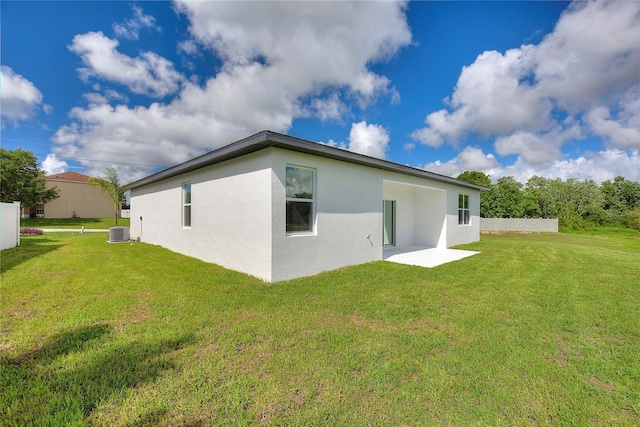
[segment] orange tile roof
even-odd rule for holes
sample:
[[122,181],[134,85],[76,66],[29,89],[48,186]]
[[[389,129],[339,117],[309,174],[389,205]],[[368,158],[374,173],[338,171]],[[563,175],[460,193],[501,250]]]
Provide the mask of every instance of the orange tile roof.
[[79,182],[88,182],[90,177],[76,172],[65,172],[61,173],[47,176],[46,179],[53,180],[61,180]]

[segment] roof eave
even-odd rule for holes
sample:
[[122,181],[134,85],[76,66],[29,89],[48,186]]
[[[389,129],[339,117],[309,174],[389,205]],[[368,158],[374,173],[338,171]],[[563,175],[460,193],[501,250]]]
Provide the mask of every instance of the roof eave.
[[127,191],[133,189],[212,165],[271,147],[279,148],[318,156],[384,170],[425,178],[482,191],[488,190],[488,188],[458,180],[454,178],[420,169],[394,163],[338,148],[270,131],[265,130],[200,156],[164,170],[129,184],[124,187]]

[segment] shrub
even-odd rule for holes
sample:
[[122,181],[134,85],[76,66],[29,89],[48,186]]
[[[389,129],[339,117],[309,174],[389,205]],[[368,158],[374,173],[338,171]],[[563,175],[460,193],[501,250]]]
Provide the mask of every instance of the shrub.
[[41,229],[25,227],[20,229],[20,234],[23,235],[41,235],[44,233]]
[[640,231],[640,207],[639,207],[632,210],[626,211],[624,215],[624,225],[629,228],[635,229]]

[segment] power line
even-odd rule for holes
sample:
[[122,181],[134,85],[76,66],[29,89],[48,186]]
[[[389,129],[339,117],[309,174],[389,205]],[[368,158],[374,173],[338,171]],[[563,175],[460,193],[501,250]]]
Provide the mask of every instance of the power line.
[[[157,167],[168,167],[168,165],[159,165],[147,164],[137,163],[125,162],[109,160],[101,160],[95,159],[79,158],[54,155],[59,159],[71,160],[80,161],[86,161],[97,162],[117,164],[126,165],[138,166]],[[35,153],[36,156],[43,157],[47,155],[40,153]]]
[[[138,166],[159,167],[166,167],[169,165],[159,165],[136,163],[115,161],[80,158],[60,156],[53,153],[57,158],[62,159],[80,161],[87,161],[118,164]],[[45,146],[50,146],[50,144],[34,142],[12,138],[1,138],[5,140],[17,142],[24,142],[30,144]],[[33,153],[39,157],[45,157],[49,154],[37,153]],[[107,153],[111,153],[111,152],[100,150],[92,150],[96,152]]]
[[24,142],[22,143],[37,145],[48,146],[52,145],[50,143],[38,142],[29,141],[20,139],[10,138],[2,137],[4,138],[0,138],[0,141],[7,140],[7,141],[20,142]]
[[58,156],[56,155],[57,158],[61,159],[81,161],[87,161],[96,162],[109,163],[125,165],[139,166],[158,167],[167,167],[167,165],[160,165],[146,164],[126,162],[113,161],[109,160],[104,160],[90,159],[82,158],[66,157]]

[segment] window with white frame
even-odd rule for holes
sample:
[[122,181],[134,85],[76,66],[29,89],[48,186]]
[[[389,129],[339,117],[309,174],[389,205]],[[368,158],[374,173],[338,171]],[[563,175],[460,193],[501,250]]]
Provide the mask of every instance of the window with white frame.
[[182,223],[183,227],[191,227],[191,182],[186,182],[188,183],[183,183],[182,188]]
[[464,194],[459,194],[458,203],[458,225],[466,225],[470,224],[469,196]]
[[314,170],[310,168],[286,165],[286,233],[312,232],[314,229]]

